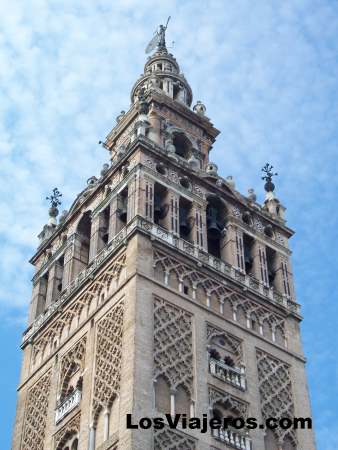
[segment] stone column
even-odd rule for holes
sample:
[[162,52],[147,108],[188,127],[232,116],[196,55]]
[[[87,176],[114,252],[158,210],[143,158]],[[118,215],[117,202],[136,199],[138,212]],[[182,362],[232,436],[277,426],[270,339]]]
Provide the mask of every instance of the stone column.
[[192,212],[192,216],[195,222],[192,231],[192,239],[195,245],[197,245],[201,250],[207,251],[207,241],[206,218],[206,207],[193,202]]
[[89,262],[90,262],[94,259],[98,252],[100,243],[100,214],[98,214],[93,217],[92,216],[91,233],[90,239],[89,254]]
[[176,193],[172,191],[168,191],[167,200],[168,198],[169,211],[167,215],[163,220],[163,226],[168,230],[174,234],[178,236],[179,234],[179,195]]
[[286,256],[279,254],[281,253],[276,253],[275,264],[274,271],[275,269],[275,277],[274,284],[277,291],[289,297],[294,297],[293,276],[291,271],[290,262]]
[[46,302],[47,286],[48,282],[45,277],[40,277],[37,283],[33,286],[33,290],[31,303],[30,307],[29,324],[30,324],[44,311]]
[[73,239],[74,239],[73,244],[72,255],[70,263],[71,267],[70,269],[71,275],[71,280],[73,280],[83,269],[87,267],[88,262],[88,258],[89,242],[83,242],[84,237],[76,233],[75,232]]
[[127,214],[127,223],[128,223],[134,218],[136,214],[138,209],[137,206],[137,197],[138,197],[137,193],[138,189],[137,188],[138,182],[136,174],[135,174],[128,184],[128,193]]
[[63,272],[64,268],[57,260],[51,267],[48,273],[48,285],[46,297],[46,308],[52,304],[56,300],[60,294],[62,290],[62,284]]
[[64,261],[63,282],[63,288],[65,288],[70,282],[72,278],[72,266],[75,248],[74,244],[76,235],[74,233],[68,240],[67,246],[64,255]]
[[110,203],[110,207],[109,226],[109,241],[115,237],[119,230],[118,225],[117,209],[118,207],[118,197],[116,196],[114,197],[113,197]]
[[161,130],[161,119],[160,117],[152,107],[148,114],[148,120],[150,124],[150,126],[148,134],[148,138],[152,140],[154,142],[159,145],[162,145]]
[[230,264],[240,270],[244,272],[244,255],[243,238],[243,234],[241,230],[239,230],[237,226],[233,224],[227,224],[224,240],[221,246],[221,258],[226,262]]
[[146,176],[143,176],[140,186],[138,198],[139,214],[152,222],[154,219],[154,181]]
[[104,441],[106,441],[108,439],[109,435],[109,418],[110,414],[108,408],[104,411]]
[[88,450],[95,450],[95,433],[96,431],[93,424],[91,424],[89,434],[89,441]]
[[269,286],[268,273],[267,267],[266,248],[264,244],[256,240],[253,245],[252,251],[253,263],[253,274],[255,278],[262,282],[265,286]]

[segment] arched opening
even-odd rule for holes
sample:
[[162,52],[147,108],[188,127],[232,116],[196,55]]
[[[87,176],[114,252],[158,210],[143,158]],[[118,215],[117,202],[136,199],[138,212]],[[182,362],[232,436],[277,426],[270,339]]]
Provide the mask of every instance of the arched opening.
[[117,218],[117,222],[116,231],[118,232],[120,231],[126,226],[127,222],[128,200],[128,187],[125,187],[118,195],[117,215],[116,220]]
[[224,229],[226,221],[226,209],[224,205],[220,199],[213,196],[208,198],[208,202],[206,214],[207,216],[207,236],[208,252],[217,258],[221,258],[221,251],[223,242]]
[[185,388],[181,386],[180,386],[176,388],[175,401],[175,413],[178,414],[186,414],[188,418],[190,414],[190,406],[191,400],[190,402],[190,397]]
[[81,374],[80,366],[74,361],[70,367],[69,366],[68,372],[63,380],[63,384],[61,388],[60,403],[61,403],[67,398],[73,394],[77,390],[82,391],[82,384],[83,380]]
[[[213,418],[217,419],[222,423],[221,427],[217,429],[213,429],[212,433],[214,437],[226,443],[231,443],[239,439],[237,430],[231,427],[231,420],[240,417],[240,413],[237,408],[234,408],[228,400],[224,401],[225,402],[220,401],[215,403],[212,410],[212,414]],[[227,427],[223,427],[223,423],[227,423]],[[237,434],[237,439],[235,438]]]
[[241,370],[240,347],[241,343],[230,339],[223,335],[213,337],[210,341],[210,346],[208,347],[209,361],[209,372],[214,376],[234,386],[243,388],[245,385],[245,379],[242,375]]
[[253,274],[253,270],[254,256],[253,252],[254,246],[254,239],[250,236],[246,234],[243,234],[243,245],[245,272],[249,275]]
[[91,228],[92,224],[91,217],[91,211],[86,211],[83,215],[77,227],[78,243],[79,246],[75,263],[74,272],[75,276],[85,268],[88,264],[89,260],[90,248]]
[[78,438],[76,433],[75,435],[75,431],[68,431],[63,438],[59,444],[56,448],[56,450],[78,450]]
[[158,183],[154,183],[154,220],[155,224],[159,225],[167,229],[169,228],[168,217],[169,206],[168,191],[164,186]]
[[179,227],[180,237],[185,240],[192,242],[192,230],[194,223],[194,218],[192,215],[192,203],[188,200],[180,196],[179,205]]
[[192,145],[188,138],[182,133],[175,133],[173,137],[173,144],[175,148],[175,153],[181,157],[185,159],[186,159],[190,158]]
[[271,287],[276,287],[275,284],[276,273],[277,255],[276,251],[269,247],[266,247],[266,254],[267,266],[269,285]]
[[155,406],[157,411],[159,412],[166,413],[170,413],[170,387],[167,381],[163,376],[159,376],[156,381],[155,384]]

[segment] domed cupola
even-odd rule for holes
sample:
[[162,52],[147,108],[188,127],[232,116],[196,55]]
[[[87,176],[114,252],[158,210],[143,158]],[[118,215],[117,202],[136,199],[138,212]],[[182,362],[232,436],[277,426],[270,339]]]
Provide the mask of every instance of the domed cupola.
[[174,56],[170,53],[168,53],[165,42],[165,36],[166,26],[161,25],[145,51],[149,52],[156,48],[154,54],[148,58],[144,68],[144,73],[138,81],[134,85],[131,92],[131,99],[132,103],[136,102],[140,91],[146,92],[151,90],[160,91],[167,95],[171,98],[189,107],[192,102],[192,91],[184,76],[180,71],[179,66]]

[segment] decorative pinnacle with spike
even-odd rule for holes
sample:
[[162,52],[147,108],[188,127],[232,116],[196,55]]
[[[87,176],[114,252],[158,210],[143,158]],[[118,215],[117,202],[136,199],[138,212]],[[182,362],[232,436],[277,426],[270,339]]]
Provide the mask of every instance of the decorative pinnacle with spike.
[[264,167],[260,170],[266,175],[262,176],[262,180],[265,180],[266,182],[264,186],[265,191],[268,192],[273,192],[275,188],[275,186],[273,182],[272,181],[272,177],[278,175],[278,173],[274,173],[272,172],[273,166],[268,163],[266,163]]
[[60,197],[62,197],[62,193],[57,189],[59,188],[54,188],[50,197],[46,197],[46,200],[49,200],[51,204],[51,208],[56,208],[60,205],[61,205]]

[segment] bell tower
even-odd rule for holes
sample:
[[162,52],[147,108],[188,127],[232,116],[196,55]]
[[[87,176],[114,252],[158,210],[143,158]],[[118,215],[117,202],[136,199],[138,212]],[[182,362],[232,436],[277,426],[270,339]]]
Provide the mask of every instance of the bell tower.
[[218,131],[207,116],[206,108],[200,100],[192,107],[192,91],[175,58],[166,48],[165,38],[166,26],[161,26],[147,48],[154,51],[145,64],[144,72],[131,89],[131,108],[117,117],[115,126],[101,145],[109,152],[110,162],[103,166],[100,175],[91,177],[68,211],[59,212],[61,194],[56,188],[51,196],[50,219],[39,235],[40,243],[31,262],[36,267],[28,325],[22,340],[23,359],[12,450],[221,450],[227,448],[242,450],[316,450],[311,430],[219,429],[205,431],[185,429],[181,420],[176,428],[128,428],[126,418],[129,413],[135,425],[143,418],[163,417],[167,414],[185,414],[187,418],[255,417],[260,424],[270,417],[280,418],[311,417],[299,324],[302,319],[294,291],[289,240],[293,232],[286,224],[283,206],[276,196],[271,165],[264,168],[266,200],[260,205],[252,188],[246,196],[238,192],[232,177],[223,178],[209,156]]

